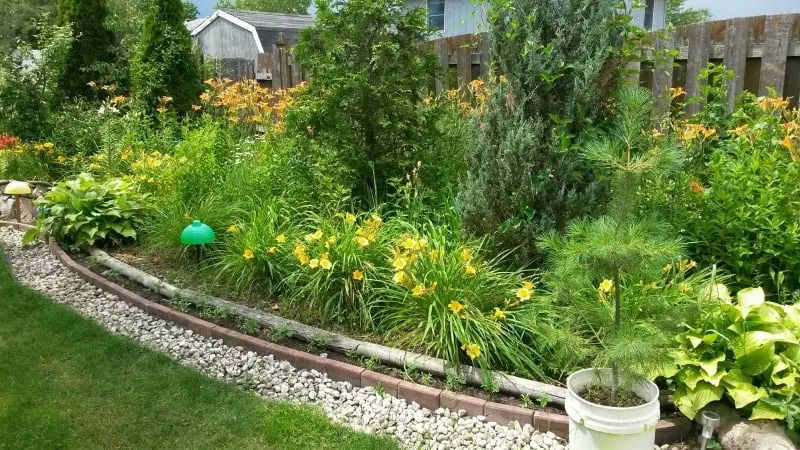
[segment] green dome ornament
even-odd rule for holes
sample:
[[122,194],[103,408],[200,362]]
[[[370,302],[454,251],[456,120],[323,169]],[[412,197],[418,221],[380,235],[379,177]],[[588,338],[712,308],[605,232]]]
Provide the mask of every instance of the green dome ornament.
[[181,234],[181,243],[185,245],[192,245],[196,246],[197,258],[200,259],[203,245],[215,242],[217,240],[213,229],[199,220],[194,220],[191,224],[185,227]]

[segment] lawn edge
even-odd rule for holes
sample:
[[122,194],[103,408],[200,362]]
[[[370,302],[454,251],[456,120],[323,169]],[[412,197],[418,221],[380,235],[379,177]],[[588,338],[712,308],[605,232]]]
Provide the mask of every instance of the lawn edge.
[[[361,367],[311,354],[246,335],[237,331],[219,326],[191,315],[174,310],[164,305],[150,301],[94,272],[73,260],[53,239],[43,236],[44,241],[53,255],[69,270],[91,284],[152,315],[211,338],[220,339],[228,345],[239,346],[262,355],[271,355],[277,359],[285,361],[300,369],[316,370],[336,381],[346,381],[357,387],[380,385],[384,387],[393,386],[389,393],[432,410],[460,405],[469,405],[465,410],[468,415],[485,416],[486,420],[509,426],[517,422],[522,426],[528,424],[540,432],[551,432],[565,440],[569,440],[569,419],[567,415],[535,410],[488,401],[463,394],[458,394],[381,374],[374,374]],[[687,418],[678,417],[659,420],[656,426],[656,443],[661,444],[681,442],[689,435],[693,423]],[[28,224],[0,221],[0,226],[10,226],[20,230],[35,228]]]

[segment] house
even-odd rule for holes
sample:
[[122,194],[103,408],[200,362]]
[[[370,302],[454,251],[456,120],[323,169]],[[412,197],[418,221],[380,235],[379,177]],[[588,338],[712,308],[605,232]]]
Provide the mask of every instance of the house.
[[278,44],[292,46],[298,42],[300,31],[314,24],[314,16],[224,9],[218,10],[198,24],[187,21],[186,25],[191,31],[192,37],[204,54],[227,68],[227,76],[235,79],[244,78],[258,78],[257,74],[264,73],[258,66],[260,55],[273,53],[273,46]]
[[[426,8],[428,13],[428,23],[431,28],[438,31],[436,37],[448,37],[465,34],[471,34],[486,31],[487,27],[486,20],[486,4],[475,0],[405,0],[409,8]],[[647,7],[636,9],[633,13],[633,21],[635,25],[647,29],[663,29],[666,25],[665,16],[666,0],[641,0]],[[631,4],[631,0],[626,0],[627,4]]]

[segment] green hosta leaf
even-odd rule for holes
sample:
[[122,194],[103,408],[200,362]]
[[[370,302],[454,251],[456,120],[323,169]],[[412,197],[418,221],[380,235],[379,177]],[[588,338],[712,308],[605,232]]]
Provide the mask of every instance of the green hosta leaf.
[[32,228],[27,231],[26,232],[23,237],[23,244],[27,244],[31,243],[35,241],[39,238],[39,233],[40,235],[38,228]]
[[786,409],[779,406],[770,404],[762,399],[756,404],[750,416],[750,420],[769,420],[773,419],[778,420],[783,420],[786,416]]
[[796,304],[794,305],[783,305],[783,309],[787,319],[794,325],[800,326],[800,304]]
[[686,336],[690,343],[693,348],[696,348],[705,342],[704,341],[702,334],[698,332],[693,332],[691,333],[687,333]]
[[765,302],[765,294],[762,288],[749,288],[741,290],[737,293],[738,309],[743,319],[746,319],[751,310],[760,306]]
[[136,238],[136,232],[133,228],[129,227],[124,228],[119,234],[125,237],[130,238]]
[[675,405],[679,408],[682,413],[692,420],[701,409],[711,402],[721,400],[724,390],[721,386],[714,386],[708,383],[700,381],[697,385],[695,389],[690,390],[683,386],[679,387],[674,396]]
[[744,374],[756,376],[763,373],[769,369],[772,363],[772,357],[774,356],[775,348],[774,344],[767,344],[755,350],[745,354],[738,358],[737,357],[737,362]]
[[717,373],[718,367],[718,363],[726,359],[726,355],[723,353],[719,353],[713,357],[703,360],[696,362],[708,375],[713,377]]
[[782,385],[789,389],[794,389],[797,384],[797,378],[800,377],[800,374],[793,372],[789,371],[782,375],[774,372],[771,378],[773,385]]
[[733,399],[736,409],[740,409],[754,402],[766,397],[770,397],[765,389],[756,387],[751,384],[741,384],[736,387],[728,387],[726,393]]
[[686,385],[691,390],[695,389],[698,383],[703,380],[703,376],[700,368],[693,366],[685,366],[678,375],[678,380]]

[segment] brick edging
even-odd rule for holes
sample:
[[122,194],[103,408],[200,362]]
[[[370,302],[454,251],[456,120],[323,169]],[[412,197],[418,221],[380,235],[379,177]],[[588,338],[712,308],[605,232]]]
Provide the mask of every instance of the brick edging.
[[[331,359],[325,358],[273,343],[216,325],[191,315],[174,310],[164,305],[153,302],[99,275],[73,260],[53,239],[46,239],[47,244],[51,253],[68,269],[96,287],[108,292],[156,317],[172,322],[205,336],[221,340],[229,345],[242,347],[260,354],[269,354],[278,359],[287,361],[299,369],[313,369],[327,374],[329,378],[338,381],[346,381],[358,387],[364,387],[380,385],[387,393],[433,410],[442,407],[455,411],[462,410],[473,416],[485,416],[487,420],[507,425],[517,421],[522,425],[529,424],[541,432],[551,432],[564,439],[569,438],[569,419],[566,415],[508,405],[398,379],[388,375],[367,370],[362,367]],[[656,442],[660,444],[683,441],[688,436],[693,423],[683,416],[659,421],[656,428]],[[14,226],[18,229],[30,229],[30,225],[0,221],[0,225]]]

